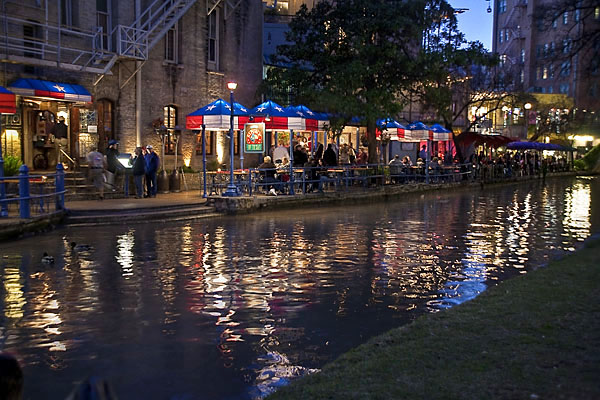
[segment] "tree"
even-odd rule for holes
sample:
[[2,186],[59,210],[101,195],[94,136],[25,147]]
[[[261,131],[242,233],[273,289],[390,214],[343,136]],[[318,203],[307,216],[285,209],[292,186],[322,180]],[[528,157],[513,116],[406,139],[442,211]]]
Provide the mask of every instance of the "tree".
[[277,60],[290,68],[272,70],[267,79],[289,82],[297,93],[297,99],[330,112],[335,116],[332,121],[332,129],[340,129],[354,116],[358,116],[367,127],[369,148],[369,163],[377,163],[375,131],[377,119],[395,115],[402,109],[404,103],[399,94],[409,89],[421,77],[422,71],[420,45],[423,33],[433,22],[426,10],[429,6],[447,1],[409,0],[346,0],[338,2],[319,1],[310,12],[304,5],[291,22],[287,40],[292,44],[279,46]]

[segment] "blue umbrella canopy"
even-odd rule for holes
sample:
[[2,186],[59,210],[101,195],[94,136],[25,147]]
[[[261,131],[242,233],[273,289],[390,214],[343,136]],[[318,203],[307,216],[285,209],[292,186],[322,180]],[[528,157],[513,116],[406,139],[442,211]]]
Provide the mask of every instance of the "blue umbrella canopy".
[[434,133],[450,133],[452,132],[439,124],[433,124],[435,125],[431,125],[430,128]]
[[[222,99],[218,99],[205,106],[200,108],[189,115],[190,116],[218,115],[231,115],[231,108],[230,104]],[[234,102],[234,116],[248,116],[248,109],[242,105],[238,103]]]

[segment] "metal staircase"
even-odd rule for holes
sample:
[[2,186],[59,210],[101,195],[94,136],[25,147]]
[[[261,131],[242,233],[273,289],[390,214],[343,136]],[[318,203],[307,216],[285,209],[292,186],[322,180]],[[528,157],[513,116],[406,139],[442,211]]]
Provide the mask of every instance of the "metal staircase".
[[[126,59],[144,61],[148,59],[149,52],[194,4],[197,0],[154,0],[131,25],[118,25],[109,33],[103,32],[101,27],[96,27],[92,30],[65,27],[47,20],[43,23],[34,21],[26,15],[14,16],[5,10],[0,15],[0,31],[3,36],[0,40],[0,61],[54,67],[70,70],[107,75],[117,60]],[[231,0],[209,0],[207,4],[213,9],[223,1],[231,8]],[[108,50],[114,44],[115,51]],[[32,33],[28,35],[24,34],[25,30]]]

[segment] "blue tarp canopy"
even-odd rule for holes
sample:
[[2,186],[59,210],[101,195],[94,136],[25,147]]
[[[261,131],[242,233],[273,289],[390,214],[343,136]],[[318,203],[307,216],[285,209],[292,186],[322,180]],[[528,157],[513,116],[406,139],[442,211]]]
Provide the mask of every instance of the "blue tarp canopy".
[[513,150],[536,150],[543,151],[541,150],[562,151],[574,151],[575,149],[557,144],[550,143],[532,142],[528,142],[522,141],[520,142],[512,142],[507,144],[506,148]]

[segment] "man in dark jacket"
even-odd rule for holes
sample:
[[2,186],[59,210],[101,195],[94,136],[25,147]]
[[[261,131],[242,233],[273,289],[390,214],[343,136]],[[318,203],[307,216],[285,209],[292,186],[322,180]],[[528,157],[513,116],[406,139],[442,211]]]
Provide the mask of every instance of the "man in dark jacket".
[[337,156],[334,149],[333,150],[333,145],[329,142],[328,146],[323,155],[323,160],[325,165],[328,166],[336,166],[337,164]]
[[147,154],[145,155],[146,167],[146,197],[156,197],[157,189],[157,171],[160,163],[158,155],[153,151],[153,146],[149,145],[146,146]]
[[143,195],[143,187],[142,180],[145,174],[145,165],[146,165],[144,157],[142,153],[142,148],[138,146],[135,150],[135,157],[131,159],[129,163],[133,166],[132,171],[136,188],[136,198],[141,198]]

